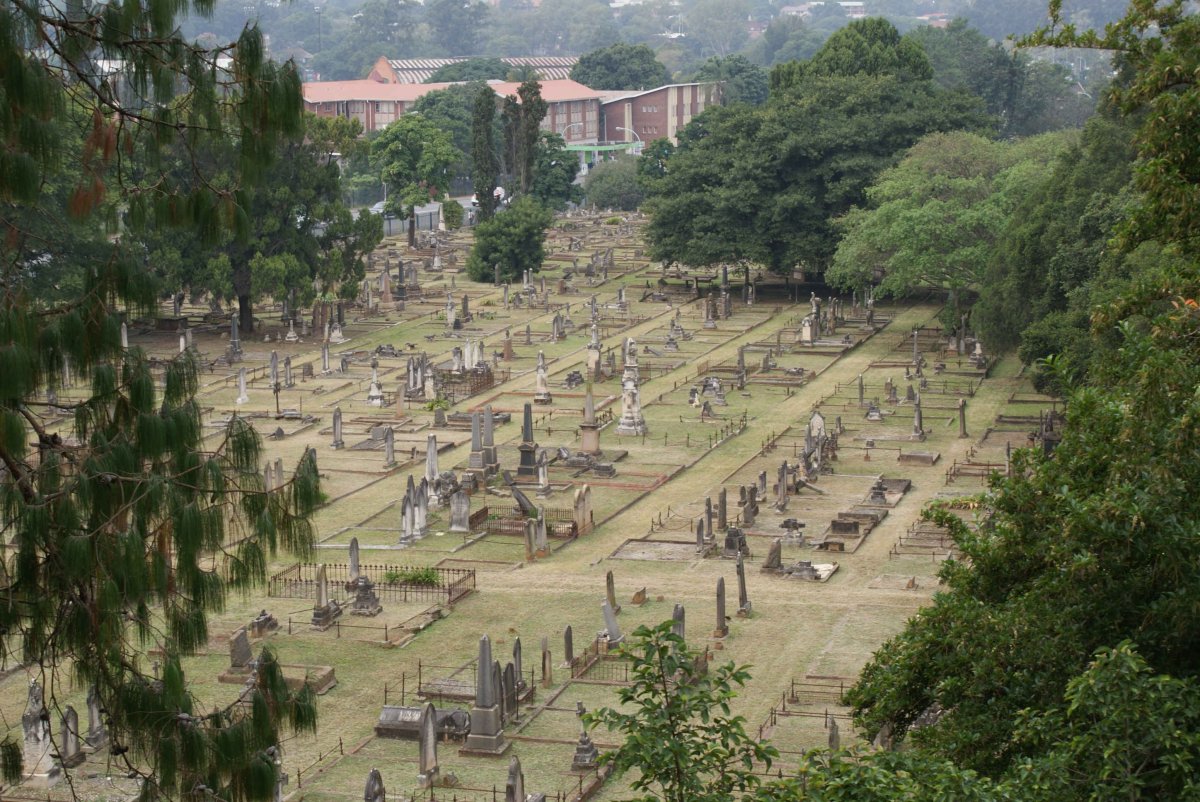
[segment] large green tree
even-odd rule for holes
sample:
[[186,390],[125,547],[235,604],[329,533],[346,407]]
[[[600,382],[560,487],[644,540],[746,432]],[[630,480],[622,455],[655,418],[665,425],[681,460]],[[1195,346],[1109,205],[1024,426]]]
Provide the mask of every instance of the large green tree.
[[539,272],[545,257],[544,243],[546,230],[553,220],[552,214],[531,197],[517,198],[508,208],[497,213],[493,218],[478,225],[475,230],[475,241],[467,262],[468,274],[472,280],[491,283],[494,279],[495,267],[499,267],[501,281],[515,281],[520,279],[524,271]]
[[[310,731],[315,725],[312,689],[290,693],[275,659],[266,652],[238,704],[213,710],[193,697],[180,662],[208,642],[208,615],[222,608],[227,592],[264,579],[267,557],[278,547],[305,554],[313,542],[308,517],[319,500],[315,460],[303,457],[290,481],[267,493],[259,476],[260,445],[252,426],[236,417],[216,439],[207,435],[196,400],[197,366],[190,353],[156,365],[138,348],[122,348],[121,318],[154,314],[157,294],[152,275],[130,245],[145,227],[198,231],[211,241],[225,229],[245,230],[248,193],[269,168],[281,141],[301,131],[300,85],[295,70],[264,61],[264,40],[253,26],[217,52],[182,38],[176,15],[211,12],[211,3],[61,5],[13,0],[0,9],[0,62],[4,63],[0,194],[7,234],[0,241],[0,528],[8,534],[8,558],[0,578],[0,630],[21,648],[21,661],[40,681],[49,713],[92,686],[105,716],[114,764],[141,781],[140,798],[270,800],[275,792],[284,727]],[[115,232],[115,209],[123,208],[122,233],[67,256],[60,294],[40,292],[31,218],[98,220]],[[21,776],[21,749],[10,735],[0,745],[0,769],[10,782]],[[112,82],[95,83],[99,63],[121,65]],[[148,648],[162,650],[157,677],[142,657]],[[85,121],[83,142],[60,131],[73,121]],[[205,156],[218,141],[229,157],[216,166]],[[56,392],[66,420],[49,402]]]
[[[253,304],[265,297],[280,299],[294,295],[297,305],[309,304],[317,294],[354,293],[365,270],[364,256],[382,240],[382,221],[369,214],[355,219],[343,204],[339,168],[333,156],[349,145],[350,151],[361,147],[357,141],[347,141],[353,126],[337,125],[311,116],[306,119],[306,132],[282,143],[278,157],[255,186],[242,193],[247,219],[242,232],[222,232],[213,243],[205,243],[201,234],[181,234],[159,230],[129,239],[143,243],[150,261],[169,284],[169,291],[188,290],[194,297],[206,292],[214,301],[237,300],[241,331],[254,332]],[[218,164],[224,151],[218,149],[206,155],[209,160]]]
[[472,82],[494,80],[506,80],[510,68],[508,64],[497,58],[472,58],[466,60],[445,65],[434,71],[425,83],[458,82]]
[[477,96],[481,88],[488,89],[484,82],[476,81],[468,83],[456,83],[444,89],[426,93],[413,104],[413,110],[434,123],[449,135],[451,143],[459,154],[458,160],[448,168],[453,176],[466,176],[472,172],[473,134],[473,121]]
[[387,211],[409,218],[408,237],[410,244],[415,244],[415,211],[418,206],[439,200],[445,195],[449,185],[449,169],[460,157],[452,143],[449,134],[434,122],[419,115],[404,115],[387,127],[372,143],[371,162],[380,173],[388,190]]
[[1123,286],[1131,272],[1127,254],[1109,246],[1119,223],[1126,217],[1134,196],[1130,189],[1133,155],[1131,126],[1108,116],[1096,116],[1085,126],[1078,142],[1065,149],[1021,202],[986,262],[980,286],[980,299],[973,311],[973,323],[992,347],[1003,350],[1020,344],[1030,363],[1053,353],[1069,354],[1078,369],[1086,370],[1091,341],[1088,318],[1093,307],[1113,288]]
[[528,194],[546,208],[553,210],[563,210],[568,202],[577,203],[583,198],[582,188],[574,182],[580,168],[579,154],[567,150],[562,136],[556,133],[541,131],[538,138],[533,177]]
[[744,107],[708,110],[681,132],[679,143],[655,178],[647,175],[647,207],[652,215],[647,231],[655,258],[702,264],[749,259],[786,273],[798,266],[817,273],[826,269],[839,241],[834,220],[865,201],[865,190],[882,170],[897,163],[904,151],[928,132],[960,129],[987,130],[990,124],[977,99],[965,92],[943,91],[932,82],[928,63],[919,47],[905,43],[891,26],[878,20],[851,23],[808,63],[787,66],[772,73],[772,97],[761,110]]
[[723,57],[715,56],[705,61],[693,77],[693,81],[706,82],[720,82],[722,86],[722,102],[727,104],[740,103],[760,105],[768,98],[768,74],[765,70],[749,61],[745,56],[735,54]]
[[588,174],[584,183],[584,190],[587,203],[602,209],[612,209],[631,211],[638,208],[644,197],[644,192],[638,180],[638,162],[636,158],[626,157],[599,163]]
[[948,290],[956,318],[962,291],[978,288],[987,263],[1021,203],[1042,181],[1049,162],[1068,144],[1063,136],[1049,135],[1016,143],[999,142],[965,132],[931,134],[914,145],[897,166],[884,172],[867,191],[868,205],[851,209],[840,222],[844,232],[825,280],[846,290],[875,284],[882,295],[903,295],[919,289]]
[[570,72],[571,79],[596,90],[626,90],[649,89],[670,83],[670,75],[665,66],[658,61],[653,50],[645,45],[633,45],[619,43],[584,54]]

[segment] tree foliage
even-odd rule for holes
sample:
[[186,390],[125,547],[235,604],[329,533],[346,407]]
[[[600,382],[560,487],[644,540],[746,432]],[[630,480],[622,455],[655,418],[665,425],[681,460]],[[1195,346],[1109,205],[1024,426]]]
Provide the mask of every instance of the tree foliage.
[[481,223],[475,227],[475,241],[467,262],[468,274],[473,281],[493,282],[495,269],[499,266],[501,282],[519,281],[524,271],[538,272],[545,257],[544,243],[546,229],[552,222],[552,214],[530,197],[521,197],[489,220]]
[[387,210],[409,219],[409,243],[415,244],[415,211],[418,206],[439,200],[444,196],[449,186],[449,167],[461,158],[448,134],[433,121],[417,115],[404,115],[388,126],[371,144],[371,162],[381,174],[388,191]]
[[572,69],[570,75],[571,79],[596,90],[626,90],[649,89],[670,83],[670,75],[664,65],[658,61],[654,51],[647,46],[618,43],[584,54]]
[[632,211],[638,208],[644,197],[644,192],[638,180],[638,159],[626,157],[597,164],[588,174],[584,183],[584,190],[586,202],[598,208]]
[[[998,777],[1041,750],[1017,735],[1025,709],[1054,716],[1067,710],[1066,688],[1071,680],[1084,672],[1094,652],[1130,638],[1155,672],[1191,677],[1200,667],[1191,644],[1200,596],[1194,577],[1177,569],[1200,558],[1192,533],[1200,521],[1200,508],[1186,500],[1184,488],[1198,479],[1190,454],[1197,431],[1193,424],[1194,388],[1200,380],[1200,355],[1193,343],[1200,330],[1200,313],[1190,300],[1200,288],[1191,276],[1151,270],[1122,300],[1097,314],[1096,330],[1119,327],[1121,346],[1088,385],[1071,393],[1063,439],[1051,457],[1018,451],[1010,477],[994,477],[987,500],[988,529],[972,535],[948,513],[934,516],[954,529],[965,559],[948,563],[942,573],[944,591],[868,664],[850,697],[870,735],[886,723],[897,733],[966,767]],[[934,724],[913,729],[914,723],[931,710],[938,710]]]
[[1010,50],[988,39],[961,19],[955,19],[946,28],[918,27],[904,36],[920,45],[930,59],[934,78],[944,89],[964,88],[983,99],[988,112],[999,119],[1002,135],[1026,136],[1066,127],[1080,127],[1094,111],[1095,102],[1078,89],[1065,67],[1058,64],[1032,60],[1020,50]]
[[[317,293],[354,292],[365,271],[365,256],[382,238],[381,220],[368,214],[355,219],[343,203],[339,168],[333,157],[344,146],[351,157],[362,145],[352,137],[358,126],[332,124],[314,116],[307,117],[305,135],[287,139],[279,146],[279,155],[255,186],[241,193],[249,221],[244,232],[219,232],[214,243],[206,243],[200,232],[149,231],[129,237],[131,243],[138,242],[171,291],[186,290],[195,298],[206,292],[214,302],[237,299],[241,331],[254,332],[253,304],[265,297],[286,298],[294,292],[297,306],[310,303]],[[221,162],[226,148],[218,145],[204,156],[215,164]]]
[[528,195],[550,210],[563,210],[568,202],[577,203],[582,199],[583,191],[575,182],[580,166],[578,154],[567,150],[562,136],[556,133],[541,131],[538,138],[533,178]]
[[727,104],[744,103],[751,105],[761,105],[768,98],[768,75],[766,71],[751,62],[744,56],[736,54],[724,57],[714,56],[705,61],[692,79],[698,82],[720,82],[722,86],[722,101]]
[[507,63],[497,58],[472,58],[466,60],[445,65],[434,71],[424,83],[459,82],[485,82],[489,80],[506,80],[510,69]]
[[528,193],[534,182],[541,134],[541,122],[547,113],[548,105],[541,96],[539,83],[534,79],[520,84],[516,95],[505,97],[502,109],[502,120],[505,148],[506,168],[515,180],[514,193]]
[[1078,141],[1062,152],[1020,202],[986,263],[980,287],[980,298],[972,317],[980,333],[997,348],[1022,347],[1022,357],[1028,364],[1054,353],[1070,357],[1078,369],[1085,370],[1091,350],[1088,319],[1094,306],[1104,301],[1113,288],[1124,285],[1130,273],[1129,255],[1108,245],[1133,198],[1129,189],[1133,154],[1130,125],[1107,116],[1090,119]]
[[1027,44],[1093,47],[1116,51],[1124,73],[1111,89],[1111,99],[1122,112],[1143,119],[1134,140],[1139,154],[1135,168],[1136,187],[1142,192],[1140,204],[1118,232],[1129,243],[1148,239],[1193,244],[1200,235],[1200,164],[1181,143],[1195,142],[1200,133],[1200,123],[1195,112],[1200,100],[1200,17],[1186,0],[1169,0],[1161,3],[1133,0],[1126,15],[1100,32],[1080,31],[1072,24],[1064,24],[1061,0],[1050,0],[1051,27],[1026,40]]
[[754,771],[756,762],[769,768],[779,752],[754,740],[745,732],[745,719],[731,713],[730,701],[749,678],[748,669],[730,663],[712,668],[697,662],[704,658],[688,650],[683,638],[673,632],[671,620],[654,627],[638,626],[620,652],[630,661],[630,684],[617,690],[622,709],[603,707],[585,716],[585,723],[620,733],[622,746],[600,757],[620,775],[636,768],[631,787],[640,793],[639,802],[657,800],[673,802],[723,802],[754,790],[762,780]]
[[913,41],[903,38],[891,23],[879,16],[854,21],[834,33],[810,60],[790,62],[776,67],[770,77],[772,89],[798,88],[808,79],[833,76],[849,77],[892,76],[905,81],[927,81],[933,77],[932,67],[924,51]]
[[910,149],[899,165],[884,172],[867,191],[868,205],[854,208],[839,222],[845,231],[825,280],[838,287],[862,289],[873,283],[883,295],[902,295],[918,289],[946,289],[957,299],[962,290],[978,287],[988,260],[1022,200],[1043,180],[1045,168],[1066,144],[1063,136],[1048,135],[1015,143],[998,142],[965,132],[929,134]]
[[[275,165],[276,151],[302,131],[300,86],[294,68],[265,61],[262,36],[250,26],[236,43],[210,50],[185,40],[177,29],[177,15],[211,13],[212,3],[29,4],[16,0],[0,9],[1,95],[0,204],[6,225],[0,256],[0,518],[11,546],[0,580],[0,631],[42,681],[52,707],[62,705],[64,689],[95,688],[113,746],[113,760],[142,779],[141,798],[203,798],[207,793],[238,802],[273,798],[283,728],[309,732],[316,725],[311,689],[289,693],[274,657],[265,653],[240,704],[201,713],[179,663],[208,641],[208,615],[222,609],[226,593],[264,579],[267,558],[279,548],[305,555],[313,542],[308,518],[320,500],[315,457],[306,455],[281,487],[266,492],[259,473],[260,447],[254,428],[236,416],[219,438],[209,438],[195,399],[199,369],[190,351],[163,364],[121,344],[121,319],[154,312],[158,291],[136,245],[146,229],[175,230],[209,245],[229,231],[248,234],[251,197]],[[44,238],[52,230],[29,224],[38,220],[76,220],[70,254]],[[0,746],[0,771],[12,781],[21,773],[21,752],[9,735]],[[163,650],[161,674],[153,677],[140,657],[149,647]],[[62,276],[56,293],[42,292],[45,264]],[[64,126],[80,125],[81,136],[64,135]]]
[[472,174],[475,197],[479,207],[479,216],[481,221],[490,219],[495,212],[496,200],[494,195],[499,175],[499,163],[494,136],[497,98],[491,88],[485,86],[476,91],[472,119]]
[[[830,43],[829,47],[871,51],[873,64],[899,64],[899,74],[871,74],[852,64],[850,75],[827,74],[842,58],[822,52],[812,60],[817,67],[802,65],[773,73],[773,95],[762,109],[742,107],[708,109],[681,132],[678,148],[658,154],[663,167],[644,173],[651,219],[647,232],[655,258],[700,265],[749,259],[786,274],[796,266],[823,272],[833,255],[839,237],[833,221],[864,201],[866,189],[881,171],[895,164],[905,150],[928,132],[961,129],[984,131],[990,125],[977,100],[967,93],[941,90],[930,80],[914,80],[909,76],[929,71],[923,52],[873,24]],[[901,52],[888,56],[881,50],[889,43]],[[877,44],[864,46],[868,34]]]

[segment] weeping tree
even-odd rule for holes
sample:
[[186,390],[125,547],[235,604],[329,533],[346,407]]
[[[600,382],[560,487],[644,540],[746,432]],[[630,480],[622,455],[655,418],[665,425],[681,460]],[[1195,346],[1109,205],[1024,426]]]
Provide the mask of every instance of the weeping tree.
[[[279,142],[300,132],[302,107],[296,71],[267,62],[261,34],[249,26],[236,42],[211,51],[181,39],[176,14],[212,12],[212,0],[172,3],[122,0],[101,4],[11,0],[0,7],[0,214],[6,233],[0,240],[0,529],[10,545],[0,566],[0,645],[45,687],[50,710],[91,689],[105,714],[114,760],[141,779],[141,798],[265,800],[273,797],[283,728],[311,731],[316,724],[311,689],[289,692],[274,656],[264,653],[240,697],[226,708],[203,713],[187,688],[180,661],[208,641],[208,616],[222,609],[227,593],[264,579],[267,558],[279,548],[305,555],[313,544],[309,517],[321,498],[314,456],[306,454],[286,483],[267,489],[259,473],[260,441],[251,426],[235,417],[215,443],[206,438],[197,401],[198,365],[187,352],[164,364],[123,345],[122,321],[154,313],[157,290],[143,260],[125,250],[140,230],[171,228],[211,243],[230,230],[243,235],[249,226],[242,198],[269,165]],[[92,221],[71,230],[87,247],[60,249],[47,237],[46,221]],[[23,769],[18,740],[0,740],[0,773],[11,782]],[[232,158],[214,166],[201,157],[218,139],[230,145]],[[161,649],[160,668],[152,671],[142,656],[151,648]],[[78,138],[57,136],[64,125],[78,125]],[[57,293],[44,292],[47,271],[54,274]],[[102,74],[100,63],[122,65],[117,74]],[[177,169],[181,151],[188,169]]]

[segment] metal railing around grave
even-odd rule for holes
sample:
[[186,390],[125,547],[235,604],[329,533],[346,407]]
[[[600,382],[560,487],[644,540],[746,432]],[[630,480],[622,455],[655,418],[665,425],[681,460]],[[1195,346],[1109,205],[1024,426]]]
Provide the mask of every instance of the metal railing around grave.
[[[474,591],[476,586],[475,569],[438,568],[421,568],[411,566],[362,564],[359,572],[375,581],[375,592],[382,600],[397,602],[436,602],[452,604]],[[316,563],[298,563],[272,576],[269,582],[268,595],[275,598],[317,599]],[[349,564],[325,563],[327,578],[331,588],[343,587],[350,579]],[[402,581],[386,581],[389,575],[403,577],[417,572],[436,572],[436,585]]]

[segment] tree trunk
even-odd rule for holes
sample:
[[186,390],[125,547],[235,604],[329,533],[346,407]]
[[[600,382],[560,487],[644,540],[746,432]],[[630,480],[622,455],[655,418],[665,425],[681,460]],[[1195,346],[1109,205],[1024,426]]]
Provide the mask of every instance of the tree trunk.
[[251,298],[249,294],[238,295],[239,311],[239,335],[253,333],[253,315]]

